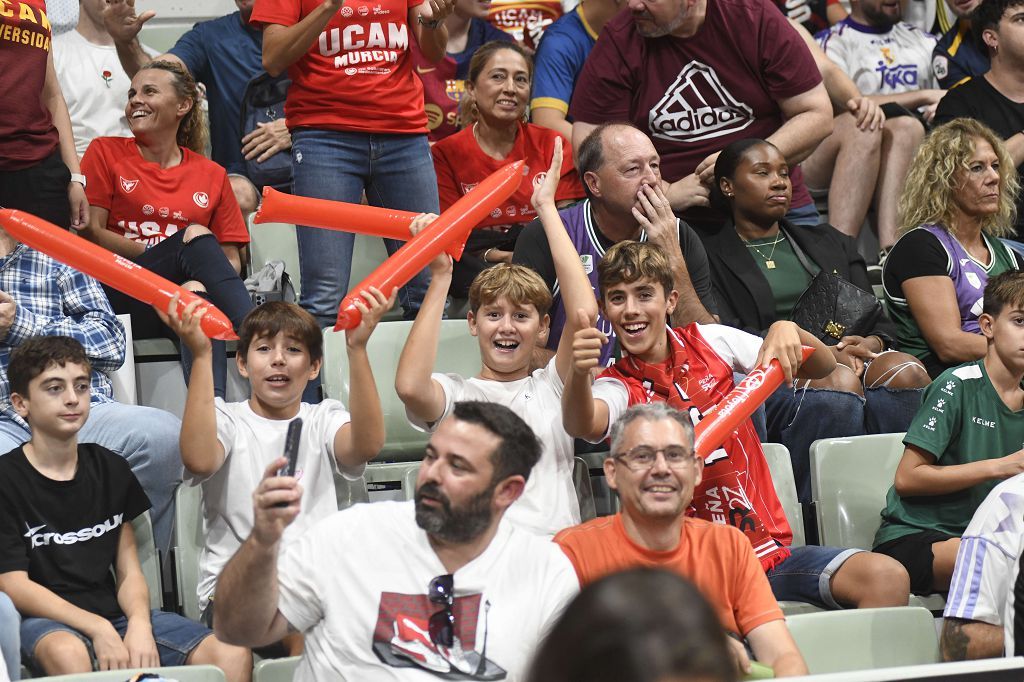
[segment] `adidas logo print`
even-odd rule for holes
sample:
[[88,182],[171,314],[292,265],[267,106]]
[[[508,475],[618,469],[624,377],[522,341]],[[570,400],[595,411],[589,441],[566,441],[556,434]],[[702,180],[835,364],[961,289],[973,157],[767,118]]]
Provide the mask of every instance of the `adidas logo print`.
[[728,135],[748,127],[754,120],[751,107],[739,101],[724,87],[713,68],[698,61],[692,61],[681,70],[679,75],[663,96],[649,113],[649,126],[652,136],[676,142],[691,142]]

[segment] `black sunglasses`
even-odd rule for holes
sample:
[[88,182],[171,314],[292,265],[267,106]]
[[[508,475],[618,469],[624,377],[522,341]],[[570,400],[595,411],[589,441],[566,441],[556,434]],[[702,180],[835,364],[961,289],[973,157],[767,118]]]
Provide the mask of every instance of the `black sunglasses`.
[[455,616],[452,609],[454,602],[454,582],[452,574],[446,574],[435,577],[430,581],[428,589],[428,596],[431,603],[444,606],[442,610],[436,612],[429,618],[429,635],[431,640],[435,645],[450,648],[454,645],[455,631]]

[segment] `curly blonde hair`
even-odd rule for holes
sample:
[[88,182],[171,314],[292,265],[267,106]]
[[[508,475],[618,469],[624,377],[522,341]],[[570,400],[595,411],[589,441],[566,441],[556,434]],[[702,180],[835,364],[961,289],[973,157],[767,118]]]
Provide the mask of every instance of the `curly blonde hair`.
[[997,212],[982,219],[982,230],[991,236],[1002,237],[1011,234],[1016,217],[1015,198],[1019,189],[1017,170],[1002,140],[988,127],[973,119],[957,118],[933,130],[919,148],[911,165],[898,206],[900,235],[923,224],[937,224],[952,232],[955,228],[956,211],[954,197],[959,188],[954,185],[956,171],[966,171],[970,158],[975,151],[975,140],[980,139],[989,143],[997,155],[1000,164],[999,207]]
[[179,123],[176,138],[177,144],[201,155],[205,155],[209,135],[207,121],[200,105],[200,99],[198,87],[191,74],[180,65],[174,62],[162,60],[147,62],[138,70],[160,70],[168,72],[173,76],[172,84],[179,100],[192,99],[192,107]]

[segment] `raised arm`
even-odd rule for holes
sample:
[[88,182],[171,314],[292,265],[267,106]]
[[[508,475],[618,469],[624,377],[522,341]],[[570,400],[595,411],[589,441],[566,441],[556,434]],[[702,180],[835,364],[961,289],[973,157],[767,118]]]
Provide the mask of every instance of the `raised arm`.
[[448,38],[447,28],[443,22],[452,12],[455,4],[455,0],[428,0],[408,10],[408,23],[424,56],[430,63],[439,63],[446,55],[446,49]]
[[177,63],[188,71],[188,67],[182,60],[172,53],[166,53],[152,58],[142,47],[138,35],[144,24],[156,16],[156,12],[149,10],[137,16],[135,8],[135,0],[105,0],[103,11],[104,26],[114,41],[120,64],[130,80],[143,65],[151,61],[169,61]]
[[288,462],[284,457],[279,457],[265,469],[263,478],[253,495],[254,519],[252,531],[223,569],[217,583],[214,601],[214,628],[218,639],[229,644],[252,647],[264,646],[279,641],[293,629],[278,609],[279,590],[278,585],[277,562],[283,532],[299,513],[302,490],[295,478],[277,476],[276,471]]
[[206,478],[220,470],[225,458],[225,450],[218,438],[213,379],[213,357],[211,341],[200,328],[200,323],[208,308],[200,301],[195,301],[186,306],[179,318],[176,312],[179,298],[176,294],[170,301],[166,310],[155,309],[161,320],[175,332],[192,353],[193,360],[181,428],[179,444],[183,465],[194,476]]
[[335,12],[339,11],[343,0],[325,0],[321,5],[293,25],[267,24],[263,32],[263,53],[262,61],[264,69],[272,76],[278,76],[303,56],[315,42]]
[[348,409],[351,415],[351,421],[339,429],[334,440],[335,459],[341,467],[352,468],[365,464],[380,452],[385,442],[385,429],[381,403],[367,353],[367,342],[383,315],[394,305],[398,292],[396,287],[387,298],[377,287],[362,292],[364,301],[357,300],[355,304],[362,316],[360,325],[354,329],[346,331],[346,346],[348,355],[350,392]]
[[[563,302],[566,311],[583,310],[588,320],[597,315],[597,303],[589,280],[584,270],[578,254],[558,213],[555,201],[555,195],[560,177],[563,155],[561,136],[555,138],[551,164],[542,181],[535,186],[531,201],[542,223],[552,256]],[[572,338],[578,328],[578,316],[568,314],[556,353],[555,365],[560,378],[565,382],[572,358]]]
[[[431,281],[401,354],[395,376],[395,390],[409,412],[425,423],[436,422],[443,414],[446,401],[443,389],[431,376],[435,364],[445,304],[452,277],[452,262],[449,256],[442,252],[430,264]],[[424,214],[413,221],[414,233],[436,218],[435,214]]]
[[599,366],[602,347],[609,342],[607,336],[593,326],[597,316],[588,316],[585,310],[579,309],[575,313],[578,329],[571,341],[571,367],[565,379],[562,397],[562,416],[563,426],[569,435],[596,443],[608,430],[609,413],[607,403],[594,399],[592,388],[593,370]]

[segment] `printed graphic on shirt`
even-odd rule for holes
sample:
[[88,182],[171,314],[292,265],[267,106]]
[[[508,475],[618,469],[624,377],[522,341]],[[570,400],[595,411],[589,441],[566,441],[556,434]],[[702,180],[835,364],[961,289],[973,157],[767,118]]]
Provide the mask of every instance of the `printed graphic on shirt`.
[[436,644],[431,636],[431,618],[445,617],[443,604],[433,604],[426,595],[382,592],[378,617],[373,636],[373,651],[384,664],[397,668],[415,667],[447,680],[505,680],[508,672],[486,657],[488,601],[484,603],[484,629],[479,642],[480,653],[476,651],[478,643],[477,624],[481,607],[481,595],[477,594],[455,597],[450,609],[453,617],[454,639],[451,647]]
[[24,45],[40,49],[48,52],[50,48],[51,25],[44,10],[40,8],[36,8],[28,4],[11,0],[0,0],[0,43],[11,43]]
[[753,111],[750,106],[737,100],[728,90],[712,67],[695,60],[683,67],[676,79],[652,109],[648,116],[650,132],[655,137],[676,142],[691,142],[730,135],[744,129],[754,121]]
[[47,524],[32,527],[26,523],[27,532],[23,536],[30,539],[32,549],[53,544],[69,545],[101,537],[107,533],[117,529],[122,525],[124,513],[114,515],[102,523],[65,533],[41,532]]
[[[346,75],[365,74],[387,75],[392,73],[399,59],[409,47],[408,26],[404,21],[370,21],[329,28],[320,33],[317,45],[320,55],[334,58],[333,64],[336,69],[343,69]],[[371,8],[366,5],[355,7],[344,5],[340,10],[343,17],[349,18],[355,14],[360,17],[389,15],[392,11],[377,5]]]
[[880,57],[875,70],[879,73],[880,81],[880,87],[911,90],[919,88],[919,78],[918,65],[914,63],[900,63],[894,55],[892,45],[893,41],[889,38],[878,38],[869,42],[878,46]]
[[531,49],[536,49],[545,29],[562,15],[562,6],[560,0],[498,0],[491,4],[487,19],[493,26],[512,35],[516,41],[524,44]]

